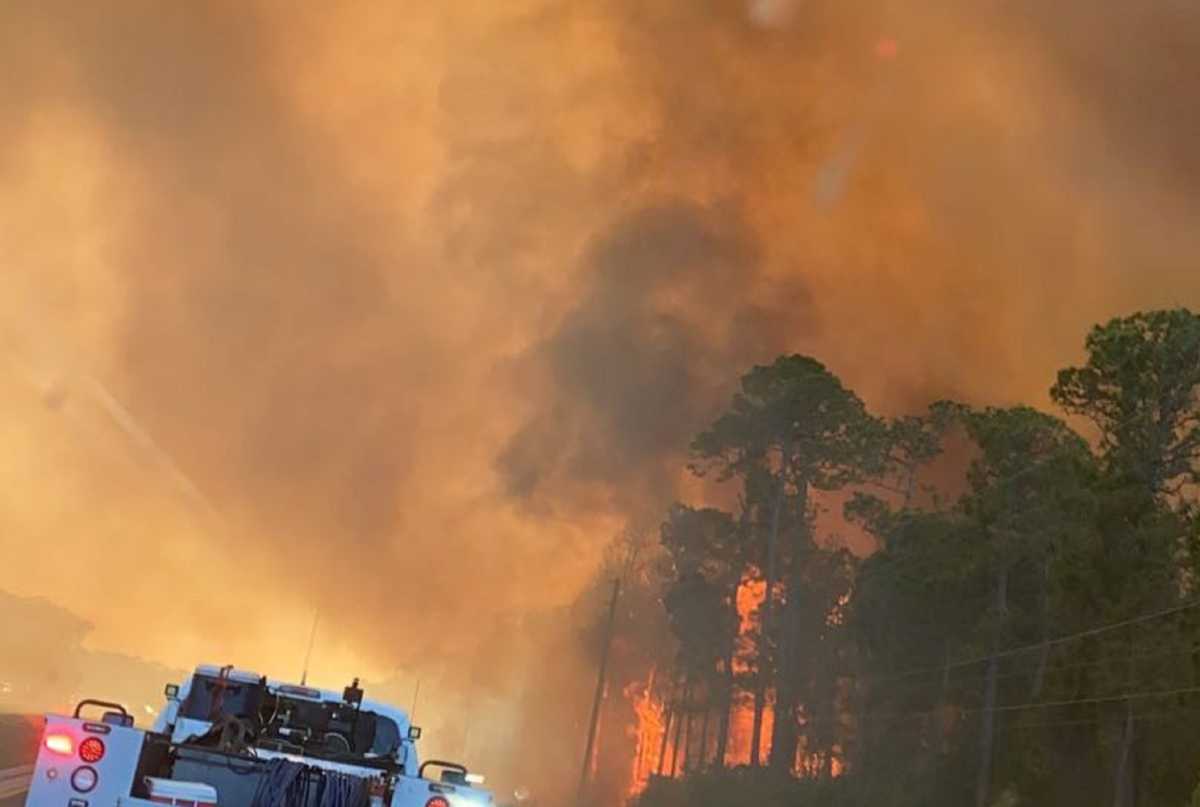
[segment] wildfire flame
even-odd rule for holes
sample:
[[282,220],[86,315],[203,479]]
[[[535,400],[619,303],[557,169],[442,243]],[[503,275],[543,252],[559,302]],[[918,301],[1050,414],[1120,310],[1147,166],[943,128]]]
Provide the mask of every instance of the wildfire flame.
[[[629,797],[643,793],[651,777],[661,772],[665,776],[680,775],[686,767],[688,748],[682,743],[675,747],[680,731],[671,731],[669,707],[656,691],[657,671],[652,669],[647,681],[634,683],[625,688],[624,696],[632,706],[637,723],[629,728],[629,735],[634,744],[634,755],[631,763]],[[743,579],[736,592],[736,604],[739,621],[732,666],[735,677],[745,679],[752,673],[759,619],[758,613],[767,593],[764,580],[749,576]],[[729,719],[729,735],[724,764],[729,766],[750,764],[754,714],[754,694],[738,689],[735,693]],[[773,712],[774,692],[766,692],[759,760],[766,760],[770,750],[770,740],[774,717]],[[704,756],[717,744],[710,736]]]
[[[627,795],[632,798],[644,792],[653,776],[679,777],[689,767],[687,758],[692,745],[676,721],[687,718],[671,713],[680,704],[669,704],[656,692],[657,670],[652,668],[646,681],[630,684],[623,693],[636,718],[636,724],[629,727],[628,734],[634,745]],[[729,717],[729,734],[724,760],[711,762],[729,767],[749,765],[752,760],[753,729],[755,708],[753,687],[746,684],[753,681],[761,608],[766,598],[766,583],[754,575],[748,575],[738,586],[735,599],[739,622],[732,660],[732,672],[741,685],[736,685]],[[803,740],[793,770],[797,776],[819,776],[826,770],[834,779],[844,774],[845,766],[841,747],[835,746],[830,756],[806,752]],[[758,761],[763,764],[769,759],[774,718],[775,691],[769,687],[765,691]],[[831,625],[842,624],[850,596],[843,596],[827,617]],[[707,761],[716,742],[709,736],[700,755]]]
[[644,684],[636,682],[625,689],[625,697],[632,703],[638,724],[629,730],[630,737],[636,742],[629,795],[634,797],[642,792],[657,769],[659,751],[662,747],[666,730],[665,705],[654,696],[656,670],[652,669],[648,681]]
[[[739,620],[739,631],[733,659],[734,676],[747,677],[754,671],[752,661],[756,647],[756,632],[759,626],[759,611],[766,598],[766,581],[748,576],[740,585],[735,598]],[[739,692],[735,696],[730,718],[730,734],[725,764],[733,766],[750,764],[752,757],[754,710],[753,693]],[[773,707],[773,692],[767,691],[765,700],[759,760],[765,760],[769,754],[771,734],[774,720]]]

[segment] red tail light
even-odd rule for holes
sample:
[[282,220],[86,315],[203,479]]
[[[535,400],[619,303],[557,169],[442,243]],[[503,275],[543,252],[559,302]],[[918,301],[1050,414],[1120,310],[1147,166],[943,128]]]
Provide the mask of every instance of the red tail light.
[[81,760],[86,763],[93,764],[99,762],[104,756],[106,748],[103,742],[99,738],[91,737],[84,740],[79,747],[79,755]]
[[47,735],[44,743],[46,748],[54,753],[66,756],[70,756],[74,754],[74,739],[69,735],[56,733]]
[[427,801],[425,807],[450,807],[448,800],[441,796],[435,796]]

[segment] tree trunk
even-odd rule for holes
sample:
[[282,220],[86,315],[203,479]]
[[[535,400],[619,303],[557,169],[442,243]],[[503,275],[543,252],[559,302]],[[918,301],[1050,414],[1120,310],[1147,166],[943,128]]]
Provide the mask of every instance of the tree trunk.
[[1040,653],[1031,690],[1031,701],[1037,700],[1040,696],[1043,688],[1050,652],[1050,609],[1049,605],[1050,601],[1050,585],[1051,563],[1048,555],[1043,562],[1043,571],[1041,583],[1041,631],[1043,644]]
[[950,702],[949,696],[951,657],[950,641],[947,639],[944,643],[944,663],[942,672],[941,689],[939,700],[938,719],[935,748],[938,754],[943,754],[948,752],[950,744],[950,733],[946,718]]
[[754,716],[751,740],[750,759],[750,766],[756,768],[761,766],[761,753],[760,755],[766,689],[763,679],[765,672],[762,668],[762,662],[760,659],[760,667],[757,676],[754,706]]
[[691,687],[689,683],[688,692],[689,693],[683,717],[683,771],[686,775],[693,767],[694,759],[691,752],[693,713],[690,704]]
[[[777,546],[779,525],[785,492],[785,480],[781,471],[774,502],[767,551],[766,587],[758,650],[758,666],[756,682],[754,719],[752,733],[751,759],[750,763],[752,767],[759,767],[761,763],[761,743],[765,702],[770,664],[770,636],[773,619],[773,594],[775,589],[777,570]],[[775,718],[778,723],[778,697]]]
[[[789,598],[780,632],[778,672],[776,687],[776,702],[769,760],[769,766],[774,769],[787,772],[794,768],[799,741],[797,713],[798,699],[798,686],[795,659],[796,635],[798,631],[796,615],[795,594],[789,593]],[[789,592],[798,591],[794,578],[789,585]]]
[[683,723],[688,711],[688,702],[690,695],[690,682],[685,682],[681,699],[677,701],[676,712],[676,732],[673,745],[671,772],[671,778],[677,778],[679,770],[679,754]]
[[[1135,729],[1133,703],[1130,699],[1126,704],[1126,715],[1119,747],[1114,788],[1114,807],[1133,807],[1132,753]],[[1135,646],[1131,635],[1129,654],[1127,686],[1129,691],[1135,690]]]
[[670,734],[673,722],[678,707],[676,700],[680,689],[677,682],[671,687],[671,695],[669,696],[663,735],[660,747],[657,769],[657,775],[662,776],[665,771],[665,763],[667,750],[670,743]]
[[906,475],[906,481],[903,500],[903,509],[907,511],[910,508],[915,495],[917,472],[917,465],[915,462],[905,465]]
[[735,684],[733,666],[736,639],[730,643],[725,660],[725,687],[722,699],[722,706],[718,723],[715,758],[716,767],[724,769],[726,762],[731,713],[733,706]]
[[861,778],[863,772],[869,771],[869,762],[874,752],[873,727],[870,706],[874,691],[866,679],[867,674],[864,670],[865,662],[860,660],[854,685],[854,696],[857,702],[856,707],[857,718],[853,731],[853,753],[849,758],[849,767]]
[[711,712],[710,706],[706,706],[703,713],[703,717],[699,748],[698,765],[693,769],[703,771],[708,767],[708,757],[709,735]]
[[799,704],[799,631],[801,619],[801,599],[798,594],[804,586],[802,561],[809,548],[807,517],[808,483],[803,481],[799,486],[796,502],[799,522],[795,529],[791,576],[787,590],[786,615],[780,641],[775,719],[770,760],[771,767],[781,771],[791,771],[795,764],[799,742],[797,713]]
[[996,654],[999,650],[1003,624],[1007,611],[1007,593],[1008,575],[1007,568],[1002,568],[998,575],[995,597],[996,624],[993,641],[993,655],[988,661],[986,673],[980,748],[980,761],[977,784],[976,807],[988,807],[989,800],[995,724],[995,710],[997,697],[999,670],[999,659]]
[[[742,585],[749,572],[749,565],[740,570],[730,592],[729,601],[733,612],[732,633],[727,637],[728,643],[725,655],[723,706],[718,725],[718,733],[716,753],[716,765],[722,769],[726,766],[732,709],[734,705],[736,684],[734,664],[738,648],[738,640],[741,634],[740,615],[738,611],[738,595]],[[751,525],[751,508],[742,497],[739,529],[743,540],[750,546],[752,540],[753,532]]]
[[1114,807],[1133,807],[1132,799],[1131,754],[1134,737],[1134,718],[1132,701],[1126,701],[1126,716],[1119,748],[1114,787]]

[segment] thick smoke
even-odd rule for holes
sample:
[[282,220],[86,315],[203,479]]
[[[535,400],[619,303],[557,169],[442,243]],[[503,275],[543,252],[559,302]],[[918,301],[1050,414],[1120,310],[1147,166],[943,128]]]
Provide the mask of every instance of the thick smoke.
[[588,280],[580,299],[531,358],[546,371],[542,384],[544,403],[499,458],[511,493],[536,501],[573,495],[575,506],[604,493],[606,506],[616,505],[630,513],[655,513],[678,479],[681,459],[695,429],[714,409],[717,394],[730,390],[729,368],[773,354],[812,331],[812,306],[800,281],[764,282],[755,240],[742,223],[738,209],[704,209],[692,204],[650,205],[619,219],[590,246],[585,258]]
[[[1075,358],[1090,323],[1139,307],[1200,303],[1195,221],[1200,209],[1200,115],[1192,80],[1200,66],[1200,9],[1170,0],[1099,6],[1092,2],[635,0],[361,3],[103,3],[15,0],[0,9],[0,355],[2,590],[45,597],[92,623],[85,650],[133,653],[169,667],[226,659],[284,676],[298,671],[314,610],[323,614],[313,672],[337,685],[354,672],[390,682],[405,701],[418,678],[439,680],[425,708],[450,728],[494,713],[497,725],[516,725],[510,692],[532,692],[555,717],[535,721],[554,749],[570,748],[587,707],[587,672],[564,662],[575,600],[588,585],[608,536],[687,490],[679,465],[689,437],[718,409],[744,367],[787,349],[817,354],[881,411],[902,411],[946,395],[996,403],[1044,400],[1054,369]],[[459,749],[508,763],[476,734]]]

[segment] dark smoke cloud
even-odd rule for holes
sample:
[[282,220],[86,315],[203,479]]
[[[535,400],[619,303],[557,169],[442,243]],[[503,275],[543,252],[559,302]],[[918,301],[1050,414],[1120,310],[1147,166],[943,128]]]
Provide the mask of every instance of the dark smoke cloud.
[[758,246],[735,208],[705,209],[688,202],[645,207],[619,220],[587,249],[585,264],[590,279],[580,301],[530,357],[546,370],[544,403],[500,456],[500,465],[512,493],[527,498],[566,493],[560,486],[608,490],[616,504],[633,513],[640,507],[661,507],[679,475],[681,457],[693,434],[730,388],[729,368],[768,359],[792,340],[802,339],[814,329],[812,304],[798,279],[767,284],[761,301],[755,297],[764,290]]

